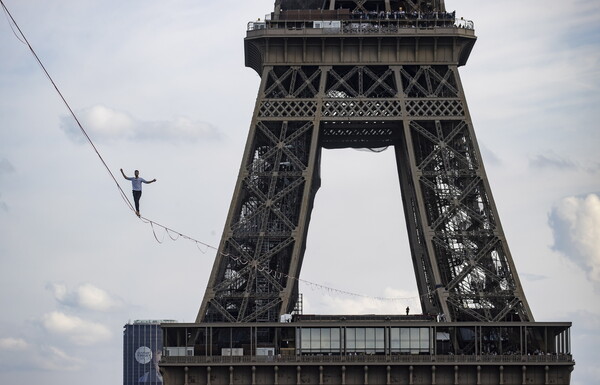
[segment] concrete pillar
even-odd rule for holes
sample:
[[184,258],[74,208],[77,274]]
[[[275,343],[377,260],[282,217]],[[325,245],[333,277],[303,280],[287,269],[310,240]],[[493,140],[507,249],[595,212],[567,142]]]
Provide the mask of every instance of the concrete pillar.
[[346,367],[344,366],[343,365],[341,370],[342,380],[342,384],[340,385],[346,385]]
[[414,369],[412,365],[410,366],[409,367],[409,385],[414,385],[413,378],[413,371]]
[[503,371],[504,373],[504,368],[505,367],[501,366],[499,368],[499,385],[504,385],[504,378]]
[[459,366],[454,366],[454,383],[455,385],[459,385]]
[[387,374],[386,377],[386,385],[391,385],[391,366],[388,365],[386,369]]
[[524,364],[522,367],[522,383],[523,385],[527,384],[526,378],[527,372],[527,368]]
[[274,369],[274,385],[278,385],[278,366],[275,366]]
[[256,367],[254,366],[253,365],[251,369],[252,377],[252,385],[255,385],[256,383]]
[[481,367],[479,364],[477,367],[477,385],[481,385]]
[[297,366],[297,385],[301,385],[301,367],[299,366]]
[[207,367],[207,385],[211,385],[212,384],[211,381],[211,367],[209,367],[211,366]]
[[323,366],[319,366],[319,385],[323,385]]
[[188,373],[189,369],[186,365],[186,367],[184,367],[184,385],[188,385],[189,383],[189,378]]
[[434,364],[431,369],[432,376],[432,380],[431,384],[434,385],[436,385],[436,367]]
[[367,385],[368,385],[369,377],[369,368],[368,366],[364,366],[364,384]]
[[230,366],[229,369],[229,385],[234,385],[234,370],[233,366]]

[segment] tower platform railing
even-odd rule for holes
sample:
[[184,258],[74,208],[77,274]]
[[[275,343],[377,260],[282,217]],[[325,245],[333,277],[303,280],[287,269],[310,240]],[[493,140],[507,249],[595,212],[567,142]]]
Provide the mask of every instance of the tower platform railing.
[[414,355],[407,354],[387,355],[370,355],[366,354],[352,355],[334,355],[317,354],[313,355],[296,355],[262,356],[251,355],[240,356],[162,356],[161,365],[194,364],[211,364],[215,365],[222,364],[275,363],[283,364],[314,363],[332,364],[343,363],[350,364],[354,363],[361,364],[367,363],[372,364],[398,363],[425,364],[435,363],[439,364],[470,363],[498,363],[511,364],[534,363],[573,363],[573,357],[569,354],[554,354],[522,355],[518,354],[508,355]]
[[274,20],[270,19],[253,21],[248,23],[247,27],[247,31],[268,30],[274,29],[279,30],[310,30],[319,31],[319,33],[381,33],[396,32],[414,29],[455,28],[459,29],[474,30],[474,23],[470,20],[462,18],[456,18],[451,14],[447,14],[451,17],[436,17],[432,16],[412,18],[390,18],[386,17],[368,18],[370,17],[360,18],[352,17],[329,20],[317,19],[308,17],[301,19],[280,19]]

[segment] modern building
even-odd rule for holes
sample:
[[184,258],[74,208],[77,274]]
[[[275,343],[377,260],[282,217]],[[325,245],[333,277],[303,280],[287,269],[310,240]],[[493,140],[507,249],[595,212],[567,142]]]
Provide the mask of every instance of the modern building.
[[570,322],[439,322],[431,316],[330,316],[296,316],[291,322],[211,323],[163,324],[165,351],[161,364],[166,385],[210,384],[215,385],[250,385],[261,384],[298,385],[303,384],[362,385],[371,384],[382,385],[395,384],[430,385],[569,384],[573,361],[570,351]]
[[123,344],[123,385],[152,384],[162,384],[163,380],[158,368],[158,362],[160,361],[163,350],[163,333],[161,328],[161,324],[174,323],[177,321],[171,320],[137,320],[124,325]]

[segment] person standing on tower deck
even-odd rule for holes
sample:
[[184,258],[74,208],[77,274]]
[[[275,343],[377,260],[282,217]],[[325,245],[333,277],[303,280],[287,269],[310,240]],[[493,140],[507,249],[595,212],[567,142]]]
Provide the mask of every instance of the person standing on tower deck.
[[132,189],[135,206],[136,214],[140,218],[139,202],[142,194],[142,182],[147,184],[152,183],[158,180],[154,179],[150,181],[146,181],[145,179],[139,177],[139,171],[137,170],[134,171],[135,177],[130,177],[126,176],[122,168],[120,170],[124,178],[132,182]]

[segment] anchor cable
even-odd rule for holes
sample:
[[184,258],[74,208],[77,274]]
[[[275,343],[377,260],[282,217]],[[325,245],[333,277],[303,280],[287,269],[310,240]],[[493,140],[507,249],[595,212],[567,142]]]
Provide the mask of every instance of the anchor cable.
[[133,206],[122,189],[117,180],[98,150],[71,107],[53,79],[43,64],[36,52],[33,48],[8,9],[2,0],[0,0],[3,8],[22,38],[22,40],[15,34],[19,40],[25,43],[48,79],[74,119],[82,133],[95,152],[105,168],[115,183],[121,195],[125,200],[132,211],[134,211]]

